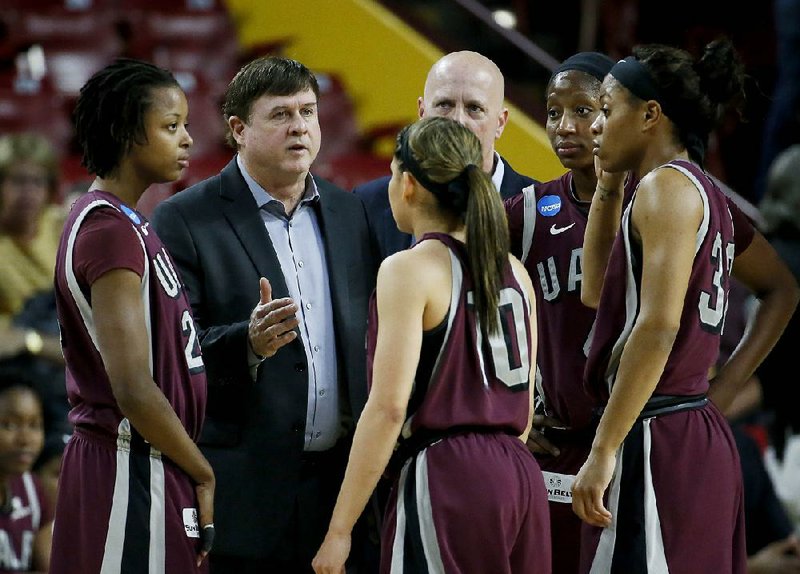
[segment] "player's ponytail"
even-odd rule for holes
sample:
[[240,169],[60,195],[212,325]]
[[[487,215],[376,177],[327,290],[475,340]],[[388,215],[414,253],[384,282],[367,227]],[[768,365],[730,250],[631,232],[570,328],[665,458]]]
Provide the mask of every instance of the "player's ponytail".
[[482,155],[480,141],[469,129],[450,119],[437,117],[423,119],[403,129],[398,137],[395,155],[402,170],[410,172],[420,184],[433,194],[441,209],[459,217],[465,224],[469,266],[474,286],[474,304],[479,322],[489,334],[496,333],[499,328],[497,309],[503,273],[508,265],[509,238],[506,218],[501,199],[490,178],[482,169]]

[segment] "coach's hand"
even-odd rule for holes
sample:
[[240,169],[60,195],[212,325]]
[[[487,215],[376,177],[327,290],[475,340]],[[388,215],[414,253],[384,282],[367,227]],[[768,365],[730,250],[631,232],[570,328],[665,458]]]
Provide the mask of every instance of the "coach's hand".
[[294,340],[298,334],[295,330],[299,323],[295,315],[298,309],[296,305],[291,298],[272,299],[271,285],[267,279],[262,277],[260,281],[260,300],[251,313],[248,329],[248,337],[252,352],[261,357],[272,357],[282,347]]

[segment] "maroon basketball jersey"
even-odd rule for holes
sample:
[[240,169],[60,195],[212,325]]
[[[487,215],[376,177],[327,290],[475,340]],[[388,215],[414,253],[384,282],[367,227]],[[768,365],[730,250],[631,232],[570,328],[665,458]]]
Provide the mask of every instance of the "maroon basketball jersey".
[[[663,373],[654,393],[662,395],[698,395],[708,391],[708,371],[716,361],[727,308],[730,272],[735,256],[746,248],[752,240],[754,230],[749,222],[699,166],[688,161],[675,160],[658,169],[675,169],[684,174],[696,187],[703,201],[703,219],[696,233],[695,257],[684,302],[680,328]],[[598,311],[596,326],[586,369],[586,388],[603,404],[607,401],[616,376],[622,351],[636,319],[640,303],[641,247],[632,236],[631,209],[635,195],[623,215],[621,229],[616,238],[609,261]]]
[[[425,235],[416,245],[426,240],[439,240],[451,250],[452,277],[451,302],[448,314],[440,326],[424,334],[420,359],[403,432],[405,438],[422,429],[438,431],[460,426],[495,428],[521,435],[527,425],[529,409],[529,378],[531,355],[531,338],[529,318],[530,305],[527,294],[515,277],[510,264],[505,271],[498,309],[500,331],[485,338],[481,333],[472,303],[472,280],[469,273],[465,245],[446,234],[432,233]],[[368,370],[370,385],[377,334],[377,306],[374,293],[371,301],[368,337]]]
[[[509,225],[512,253],[520,258],[531,276],[537,300],[538,342],[536,384],[538,390],[536,412],[557,418],[567,426],[577,430],[590,424],[594,403],[582,386],[583,374],[595,312],[581,303],[582,266],[583,246],[590,202],[578,201],[572,189],[572,173],[568,172],[558,179],[530,186],[505,202]],[[625,189],[626,198],[631,197],[634,184],[630,180]]]
[[[196,440],[199,435],[204,415],[206,396],[205,372],[190,306],[172,260],[147,220],[142,215],[125,205],[115,195],[94,190],[83,195],[74,203],[63,231],[56,265],[55,286],[63,352],[65,359],[68,396],[72,407],[69,418],[74,425],[88,428],[114,438],[129,425],[117,405],[97,346],[91,297],[91,283],[107,271],[118,268],[131,269],[141,276],[141,294],[150,346],[150,373],[190,435]],[[86,234],[98,233],[108,247],[106,254],[79,248],[84,240],[93,245]]]
[[0,510],[0,573],[15,572],[27,572],[32,570],[33,542],[40,528],[52,520],[52,514],[45,501],[42,490],[37,478],[27,471],[21,475],[10,477],[7,482],[9,501],[7,508]]

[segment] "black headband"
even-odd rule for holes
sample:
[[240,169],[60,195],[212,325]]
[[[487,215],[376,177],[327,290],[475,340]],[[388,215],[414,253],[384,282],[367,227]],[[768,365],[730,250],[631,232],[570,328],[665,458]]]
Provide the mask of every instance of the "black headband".
[[645,101],[654,100],[660,104],[664,113],[676,126],[683,135],[682,139],[689,152],[692,159],[702,165],[706,149],[707,134],[699,133],[697,128],[698,122],[693,121],[687,113],[681,111],[681,106],[677,105],[663,95],[656,85],[650,73],[644,65],[632,55],[615,64],[609,73],[621,84],[637,97]]
[[421,185],[436,196],[438,200],[442,205],[455,211],[459,216],[466,212],[470,188],[469,183],[469,174],[473,168],[480,169],[474,164],[469,164],[452,180],[443,183],[435,182],[429,179],[414,156],[408,141],[409,130],[405,129],[399,135],[398,153],[401,164],[410,172]]
[[604,54],[597,52],[581,52],[571,56],[565,60],[556,68],[551,77],[551,81],[558,73],[574,70],[580,71],[590,75],[602,82],[604,78],[610,71],[614,65],[614,60]]
[[413,153],[408,142],[409,136],[409,129],[401,131],[399,138],[399,158],[402,164],[408,171],[412,173],[419,183],[434,194],[447,192],[447,184],[434,182],[427,177]]
[[609,73],[620,83],[639,98],[645,101],[652,100],[657,100],[664,108],[663,98],[646,67],[634,57],[631,56],[619,61],[614,65]]

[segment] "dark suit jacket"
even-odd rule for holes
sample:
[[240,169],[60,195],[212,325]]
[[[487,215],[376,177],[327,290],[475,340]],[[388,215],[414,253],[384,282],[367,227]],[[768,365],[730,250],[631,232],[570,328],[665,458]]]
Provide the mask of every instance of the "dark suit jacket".
[[[251,558],[271,554],[290,517],[300,470],[307,405],[307,361],[300,337],[260,364],[255,384],[248,370],[247,333],[249,315],[259,300],[259,277],[264,276],[271,282],[274,299],[290,296],[278,260],[256,204],[234,159],[218,174],[158,204],[151,221],[176,263],[190,300],[199,331],[209,388],[207,414],[199,444],[216,472],[215,522],[217,529],[215,548],[219,553]],[[320,196],[316,207],[328,265],[342,399],[357,417],[367,397],[365,346],[368,300],[375,283],[375,265],[372,259],[366,217],[362,202],[353,195],[315,177]]]
[[[362,199],[367,210],[371,239],[380,261],[393,254],[411,246],[412,236],[398,230],[390,208],[388,196],[388,185],[391,177],[387,176],[364,183],[354,188],[353,192]],[[504,164],[504,175],[499,192],[504,200],[521,192],[524,188],[536,182],[533,179],[515,172],[507,161],[501,158]]]

